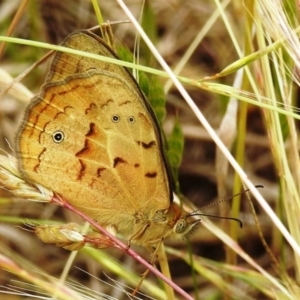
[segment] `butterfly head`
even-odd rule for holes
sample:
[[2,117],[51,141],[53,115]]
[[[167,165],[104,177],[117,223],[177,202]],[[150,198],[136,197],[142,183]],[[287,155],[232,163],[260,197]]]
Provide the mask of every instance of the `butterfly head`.
[[188,214],[183,217],[177,220],[177,221],[174,227],[173,228],[173,234],[175,234],[175,236],[180,237],[184,239],[191,235],[193,233],[197,230],[201,222],[201,219],[196,219],[190,214]]
[[193,215],[193,212],[189,213],[184,212],[180,206],[174,202],[170,205],[170,207],[168,211],[168,225],[172,228],[172,232],[170,234],[172,238],[180,238],[185,239],[195,231],[197,230],[201,222],[200,218]]

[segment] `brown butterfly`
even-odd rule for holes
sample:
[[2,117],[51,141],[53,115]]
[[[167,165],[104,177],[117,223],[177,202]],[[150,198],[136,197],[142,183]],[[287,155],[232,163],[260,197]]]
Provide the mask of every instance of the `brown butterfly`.
[[[186,214],[173,202],[171,178],[167,166],[159,127],[152,109],[137,83],[128,70],[121,66],[106,62],[73,54],[56,52],[45,83],[40,92],[31,102],[26,111],[24,119],[16,139],[19,168],[23,174],[29,181],[40,184],[50,189],[103,226],[111,226],[131,242],[147,247],[155,244],[169,235],[185,236],[199,223]],[[112,58],[118,57],[102,39],[87,31],[79,31],[69,35],[62,44],[63,46]]]

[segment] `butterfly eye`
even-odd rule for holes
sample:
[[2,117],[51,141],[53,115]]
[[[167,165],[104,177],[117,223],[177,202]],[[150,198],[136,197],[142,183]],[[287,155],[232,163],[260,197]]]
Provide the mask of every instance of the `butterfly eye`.
[[133,116],[129,116],[131,117],[128,117],[128,122],[132,124],[135,123],[135,118]]
[[179,219],[176,224],[174,230],[175,233],[180,234],[184,233],[186,231],[187,227],[187,223],[185,219]]
[[120,121],[120,117],[118,115],[114,115],[113,117],[112,115],[112,121],[116,123]]
[[55,143],[60,143],[64,140],[64,136],[65,137],[63,132],[61,131],[57,131],[52,134],[52,138]]

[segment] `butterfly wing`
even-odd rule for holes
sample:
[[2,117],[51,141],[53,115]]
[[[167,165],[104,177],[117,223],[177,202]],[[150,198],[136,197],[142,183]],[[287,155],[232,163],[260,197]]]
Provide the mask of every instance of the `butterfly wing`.
[[[164,159],[160,134],[152,111],[134,79],[125,68],[109,63],[66,53],[57,53],[54,58],[46,82],[40,94],[32,100],[26,111],[23,123],[17,135],[16,142],[20,169],[29,180],[45,186],[59,194],[69,202],[104,225],[113,225],[121,232],[130,233],[139,214],[145,218],[151,217],[158,210],[168,209],[172,194]],[[69,35],[62,45],[67,47],[115,58],[114,54],[102,40],[89,32],[81,31]]]

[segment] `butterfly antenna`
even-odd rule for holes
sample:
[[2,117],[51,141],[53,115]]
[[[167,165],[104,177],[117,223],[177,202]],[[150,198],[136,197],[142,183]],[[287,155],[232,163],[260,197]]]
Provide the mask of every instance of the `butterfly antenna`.
[[[200,208],[202,211],[204,208],[208,208],[217,204],[219,204],[223,202],[227,201],[235,197],[243,194],[249,191],[251,189],[246,189],[236,194],[225,198],[212,203],[207,205]],[[263,185],[255,185],[256,188],[263,188]]]
[[241,220],[236,218],[230,217],[226,217],[218,216],[207,214],[198,213],[194,214],[196,213],[192,213],[188,216],[206,216],[204,217],[214,218],[223,219],[235,221],[239,223],[241,229],[243,226],[243,224]]
[[[200,213],[196,213],[196,210],[189,215],[190,216],[205,216],[210,218],[214,218],[230,220],[238,222],[241,229],[243,226],[243,224],[241,220],[236,218],[230,217],[225,217],[212,215]],[[201,209],[210,207],[223,202],[231,199],[235,197],[245,193],[249,191],[251,189],[246,189],[234,195],[215,202],[211,204],[205,206],[201,208]],[[256,188],[263,188],[263,185],[255,185]]]

